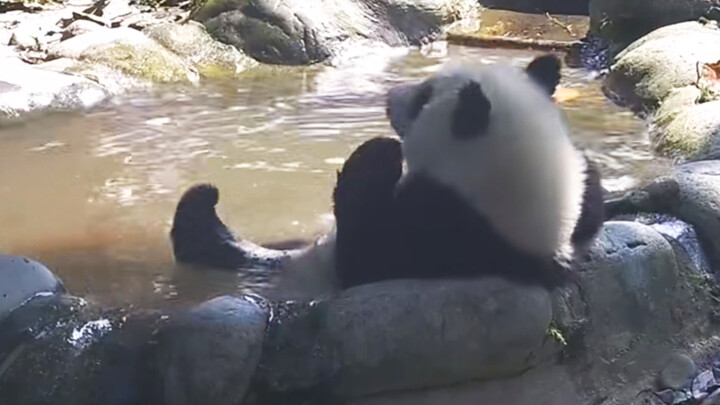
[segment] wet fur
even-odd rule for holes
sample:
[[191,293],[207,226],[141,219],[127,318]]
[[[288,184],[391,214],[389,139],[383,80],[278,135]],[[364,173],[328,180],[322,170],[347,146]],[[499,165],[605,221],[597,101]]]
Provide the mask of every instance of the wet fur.
[[[486,101],[483,84],[459,94],[485,109],[487,113],[454,108],[452,103],[439,104],[439,108],[452,107],[436,116],[423,116],[428,103],[449,85],[458,85],[450,81],[439,86],[431,79],[411,90],[391,91],[388,114],[403,142],[388,138],[376,138],[364,143],[353,152],[339,173],[333,196],[336,225],[335,238],[327,238],[322,247],[334,249],[334,269],[342,288],[389,279],[475,277],[483,275],[499,275],[521,283],[538,284],[552,289],[572,279],[568,263],[558,259],[556,253],[567,244],[573,254],[581,253],[598,233],[604,219],[600,176],[595,165],[575,150],[562,133],[554,136],[546,130],[543,115],[537,116],[526,127],[528,131],[540,128],[544,133],[522,132],[513,128],[499,130],[540,146],[560,148],[538,158],[525,146],[530,161],[524,172],[511,170],[493,171],[493,163],[479,168],[487,180],[494,175],[503,185],[514,178],[533,188],[521,192],[515,201],[492,201],[498,197],[466,181],[469,173],[478,173],[474,159],[498,159],[496,151],[474,139],[484,130],[496,131],[497,120],[512,119],[512,115],[493,117],[493,99],[504,95],[491,95]],[[218,191],[210,185],[198,185],[187,191],[178,204],[171,234],[176,260],[229,268],[253,266],[259,264],[290,265],[290,251],[271,250],[237,239],[215,214]],[[461,156],[435,147],[419,146],[420,155],[404,150],[415,124],[438,131],[425,134],[434,143],[434,137],[457,133],[460,140],[472,143],[466,158],[460,160],[460,165],[452,166],[453,160]],[[538,84],[534,97],[551,95],[559,79],[559,62],[551,57],[537,58],[528,68],[527,76]],[[528,239],[520,230],[484,213],[494,211],[493,204],[515,203],[514,211],[540,219],[540,227],[527,225],[525,229],[537,236]],[[412,98],[409,110],[400,112],[400,120],[392,113],[393,95],[402,93]],[[539,169],[544,170],[541,184],[521,176]],[[455,114],[452,128],[437,127],[448,114]],[[524,236],[534,250],[522,248],[512,238]],[[556,197],[546,193],[556,189],[569,194]],[[409,173],[402,173],[403,156],[408,161]],[[532,105],[523,101],[529,113],[538,113]],[[546,111],[553,111],[554,105],[539,103]],[[454,141],[440,141],[439,146],[451,145]],[[476,117],[484,117],[488,122],[477,122]],[[306,260],[306,266],[313,266],[313,260]],[[547,242],[543,235],[553,236]]]

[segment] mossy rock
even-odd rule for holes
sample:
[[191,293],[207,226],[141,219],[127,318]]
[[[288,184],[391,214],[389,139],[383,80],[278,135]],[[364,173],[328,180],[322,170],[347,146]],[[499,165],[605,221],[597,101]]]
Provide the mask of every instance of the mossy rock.
[[48,53],[50,57],[62,58],[62,57],[103,64],[131,76],[149,80],[154,83],[185,82],[198,82],[198,72],[182,58],[140,32],[129,28],[117,28],[104,30],[83,34],[62,42],[50,48]]
[[232,46],[215,41],[207,32],[202,24],[190,20],[187,24],[165,23],[150,26],[143,31],[146,35],[181,57],[188,63],[193,65],[203,77],[218,78],[234,77],[247,69],[259,65],[256,61],[242,53]]

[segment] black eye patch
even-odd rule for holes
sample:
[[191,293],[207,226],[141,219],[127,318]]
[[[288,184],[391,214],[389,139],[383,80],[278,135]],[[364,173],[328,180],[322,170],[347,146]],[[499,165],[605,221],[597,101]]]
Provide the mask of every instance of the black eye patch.
[[428,104],[431,99],[433,95],[433,90],[432,83],[427,81],[420,84],[416,94],[413,97],[408,107],[407,113],[407,117],[410,121],[414,121],[419,115],[423,108]]
[[469,139],[479,135],[488,127],[490,115],[491,106],[490,102],[482,90],[481,85],[477,82],[471,81],[458,92],[458,100],[453,113],[453,118],[451,130],[454,137],[460,139]]

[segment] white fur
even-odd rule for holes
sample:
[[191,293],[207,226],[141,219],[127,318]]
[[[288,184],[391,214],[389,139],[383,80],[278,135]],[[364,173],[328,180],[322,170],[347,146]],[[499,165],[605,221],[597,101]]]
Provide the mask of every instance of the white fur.
[[[585,175],[585,161],[571,143],[560,111],[546,94],[522,72],[502,63],[488,66],[450,69],[433,77],[433,97],[409,128],[403,142],[403,150],[409,172],[423,172],[456,191],[487,219],[502,236],[521,250],[542,255],[552,255],[570,248],[570,238],[581,212]],[[452,138],[451,117],[457,101],[458,91],[471,80],[478,82],[491,105],[490,123],[486,133],[466,140]]]

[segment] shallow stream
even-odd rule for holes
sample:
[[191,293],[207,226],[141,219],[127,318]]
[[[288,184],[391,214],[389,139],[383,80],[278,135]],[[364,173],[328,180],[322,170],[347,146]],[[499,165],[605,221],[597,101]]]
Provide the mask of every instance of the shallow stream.
[[[385,115],[384,92],[395,83],[423,78],[446,62],[486,63],[501,60],[524,66],[536,53],[525,51],[479,49],[435,44],[431,50],[364,56],[344,66],[284,69],[231,82],[206,82],[197,87],[163,87],[124,96],[103,108],[86,113],[48,115],[19,125],[0,128],[0,252],[22,254],[43,262],[58,273],[70,291],[105,305],[130,305],[150,307],[193,303],[221,293],[246,292],[264,293],[274,283],[265,276],[214,270],[203,271],[174,264],[168,236],[176,201],[185,189],[196,182],[211,181],[221,189],[220,214],[237,233],[261,242],[289,238],[311,238],[329,227],[330,198],[336,171],[355,146],[374,136],[392,134]],[[644,124],[603,97],[592,72],[567,68],[561,87],[576,90],[575,98],[563,102],[577,145],[589,149],[603,171],[605,188],[612,190],[624,187],[653,165]]]

